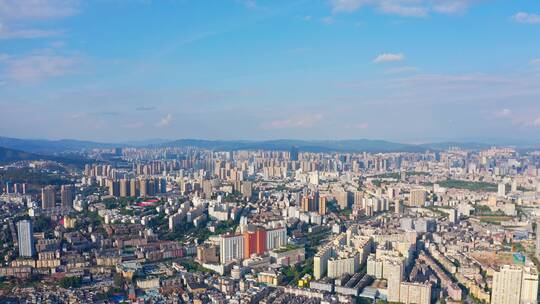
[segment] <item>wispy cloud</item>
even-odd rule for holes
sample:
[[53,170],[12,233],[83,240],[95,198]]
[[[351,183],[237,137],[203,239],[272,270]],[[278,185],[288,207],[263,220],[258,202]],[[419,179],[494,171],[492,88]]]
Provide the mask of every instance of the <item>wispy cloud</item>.
[[262,129],[270,130],[273,129],[297,128],[308,128],[312,127],[317,123],[322,120],[324,116],[321,114],[308,114],[310,115],[305,115],[287,118],[288,119],[281,119],[275,120],[265,123],[261,125]]
[[391,62],[395,62],[404,60],[405,56],[404,55],[400,53],[396,54],[388,53],[384,53],[379,55],[372,61],[375,63]]
[[540,117],[538,117],[533,121],[533,125],[538,126],[540,126]]
[[158,109],[154,106],[140,106],[136,108],[136,111],[152,111]]
[[334,23],[335,21],[333,17],[329,16],[323,18],[322,17],[321,22],[326,25],[330,25]]
[[237,0],[235,1],[245,6],[246,8],[251,9],[255,9],[259,8],[259,7],[258,3],[254,0]]
[[505,118],[509,117],[512,113],[512,111],[511,110],[507,108],[503,108],[495,112],[494,115],[495,118]]
[[536,58],[530,61],[530,63],[534,65],[538,65],[536,64],[540,65],[540,58]]
[[167,115],[161,118],[156,124],[157,127],[164,127],[169,126],[172,122],[172,116],[171,114],[167,114]]
[[74,67],[80,60],[75,57],[59,55],[49,51],[39,52],[27,55],[13,57],[9,57],[2,62],[5,67],[2,70],[3,77],[17,82],[38,82],[50,78],[59,77],[74,72]]
[[397,67],[388,69],[384,72],[387,74],[393,74],[410,73],[417,72],[421,70],[417,67],[411,66],[403,66],[401,67]]
[[42,38],[58,36],[62,33],[58,31],[51,31],[35,29],[26,29],[14,30],[9,28],[1,23],[0,24],[0,39],[27,39]]
[[79,12],[80,0],[0,0],[0,20],[32,20],[53,19],[62,18],[74,15]]
[[517,22],[521,23],[534,24],[540,24],[540,14],[529,13],[525,12],[517,12],[513,17],[513,19]]
[[353,12],[363,7],[371,7],[380,12],[386,14],[396,15],[408,17],[421,17],[429,15],[430,13],[453,14],[460,13],[466,11],[472,3],[476,2],[476,0],[393,0],[330,0],[330,4],[332,8],[332,13]]

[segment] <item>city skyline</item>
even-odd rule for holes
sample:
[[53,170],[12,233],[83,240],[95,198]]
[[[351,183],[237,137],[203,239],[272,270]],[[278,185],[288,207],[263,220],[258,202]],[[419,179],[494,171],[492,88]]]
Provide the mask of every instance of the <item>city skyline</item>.
[[155,138],[247,139],[262,140],[290,138],[301,139],[353,139],[364,138],[413,143],[459,140],[505,139],[537,141],[540,128],[540,41],[532,38],[540,35],[540,7],[534,0],[522,2],[450,0],[445,1],[407,0],[368,1],[362,0],[299,1],[225,1],[218,3],[187,1],[101,1],[97,2],[44,0],[40,1],[0,1],[0,135],[19,138],[80,139],[104,142],[117,142]]

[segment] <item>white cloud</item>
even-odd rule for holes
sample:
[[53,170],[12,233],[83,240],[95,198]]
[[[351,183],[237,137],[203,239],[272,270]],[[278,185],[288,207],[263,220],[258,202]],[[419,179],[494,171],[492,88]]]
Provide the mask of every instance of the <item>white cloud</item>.
[[401,53],[397,54],[388,53],[384,53],[379,55],[372,61],[375,63],[391,62],[395,62],[404,60],[405,56],[402,54]]
[[532,60],[529,62],[534,65],[540,64],[540,58],[536,58]]
[[384,1],[380,4],[379,8],[382,12],[395,15],[413,17],[423,17],[428,15],[429,9],[428,7],[419,6],[411,5],[404,5],[398,1]]
[[538,126],[540,126],[540,117],[538,117],[533,121],[533,125]]
[[76,0],[0,0],[0,19],[26,19],[30,20],[49,19],[53,19],[62,18],[78,14],[80,1]]
[[331,0],[332,10],[334,13],[341,12],[352,12],[357,10],[362,5],[371,1],[361,0]]
[[334,23],[335,22],[333,17],[328,16],[326,17],[325,17],[321,19],[322,23],[326,25],[330,25]]
[[296,128],[310,128],[323,119],[323,114],[311,114],[309,115],[305,115],[279,120],[274,120],[267,123],[262,124],[261,127],[268,130],[273,129]]
[[51,37],[55,36],[60,35],[60,32],[54,31],[50,31],[35,29],[28,29],[14,30],[10,29],[6,26],[0,23],[0,39],[25,39],[42,38]]
[[382,13],[402,16],[415,17],[421,17],[429,15],[429,13],[454,14],[466,11],[471,4],[478,0],[330,0],[330,4],[332,8],[332,13],[353,12],[365,6],[369,6]]
[[73,72],[74,65],[80,60],[77,58],[63,56],[49,52],[43,53],[36,53],[28,55],[15,57],[7,57],[3,62],[5,67],[2,73],[4,77],[19,82],[37,82],[49,78],[62,76]]
[[535,14],[523,12],[519,12],[513,16],[513,19],[517,22],[521,23],[536,24],[540,24],[540,14]]
[[160,121],[156,123],[156,126],[159,127],[165,127],[170,125],[172,121],[172,116],[171,114],[167,114],[167,115],[160,119]]
[[502,109],[501,109],[495,112],[494,115],[497,118],[505,118],[509,117],[512,113],[512,111],[510,109],[506,108]]

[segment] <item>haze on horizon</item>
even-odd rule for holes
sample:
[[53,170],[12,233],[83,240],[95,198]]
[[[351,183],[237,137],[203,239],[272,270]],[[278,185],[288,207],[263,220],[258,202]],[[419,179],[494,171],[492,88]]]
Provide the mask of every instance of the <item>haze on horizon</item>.
[[244,0],[205,1],[183,0],[158,1],[0,0],[0,136],[28,138],[71,138],[110,142],[117,142],[152,138],[265,139],[346,139],[365,138],[412,142],[491,138],[540,141],[540,3],[535,0],[514,1],[442,0],[360,0],[280,1]]

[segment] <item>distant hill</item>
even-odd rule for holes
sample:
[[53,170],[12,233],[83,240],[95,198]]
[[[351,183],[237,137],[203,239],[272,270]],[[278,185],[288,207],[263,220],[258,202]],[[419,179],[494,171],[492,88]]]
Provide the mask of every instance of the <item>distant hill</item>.
[[495,146],[493,144],[489,144],[473,142],[442,142],[438,143],[432,143],[422,144],[418,146],[423,147],[430,150],[447,150],[453,147],[456,147],[469,150],[477,150],[488,149],[493,146]]
[[221,141],[189,139],[183,139],[175,141],[161,144],[155,146],[164,147],[194,147],[215,150],[233,150],[252,149],[275,150],[288,150],[293,146],[297,146],[299,151],[314,152],[393,152],[397,151],[404,152],[421,152],[426,150],[426,147],[397,143],[380,140],[370,140],[366,139],[354,140],[315,140],[311,141],[299,140],[280,140],[258,141]]
[[36,154],[26,152],[18,150],[1,147],[0,148],[0,163],[6,163],[25,160],[33,160],[40,159],[43,157]]
[[75,140],[68,139],[56,140],[30,139],[21,139],[4,137],[0,137],[0,146],[2,147],[40,154],[53,154],[92,148],[112,148],[118,146],[114,144]]
[[92,162],[92,160],[87,159],[79,155],[73,154],[66,154],[62,156],[46,155],[42,155],[9,148],[4,147],[0,147],[0,164],[3,164],[20,161],[43,160],[55,161],[61,163],[68,165],[72,165],[78,167],[82,167],[86,164]]
[[31,139],[23,139],[0,137],[0,146],[11,149],[42,155],[59,155],[84,149],[124,147],[192,147],[220,151],[228,151],[252,149],[271,150],[288,150],[295,145],[299,151],[310,152],[368,152],[372,153],[385,152],[417,152],[446,150],[451,147],[457,147],[472,150],[486,149],[495,146],[514,146],[521,149],[531,149],[540,148],[540,144],[528,143],[506,144],[502,142],[490,144],[470,141],[464,142],[446,142],[419,144],[407,144],[381,140],[364,139],[346,140],[303,140],[285,139],[260,141],[254,140],[215,140],[193,139],[181,139],[173,141],[169,141],[162,139],[155,139],[121,142],[123,143],[104,143],[69,139],[55,140]]

